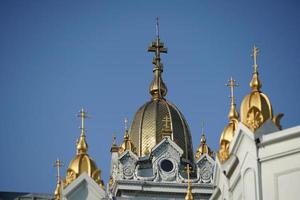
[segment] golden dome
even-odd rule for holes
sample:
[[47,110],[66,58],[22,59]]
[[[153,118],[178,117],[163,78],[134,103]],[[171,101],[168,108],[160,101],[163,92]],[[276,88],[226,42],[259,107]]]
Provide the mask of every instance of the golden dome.
[[246,96],[244,98],[241,104],[240,112],[241,114],[241,122],[247,126],[250,130],[255,131],[259,128],[269,119],[273,120],[277,127],[281,129],[280,122],[279,124],[280,119],[283,115],[281,114],[275,117],[273,117],[272,105],[268,97],[263,93],[260,90],[262,86],[261,82],[259,79],[259,75],[257,70],[258,66],[256,62],[258,51],[258,47],[257,49],[254,45],[252,57],[253,56],[254,58],[254,70],[251,82],[250,81],[251,92]]
[[154,68],[154,78],[150,86],[151,100],[138,109],[133,119],[129,133],[132,142],[136,148],[138,156],[144,156],[148,154],[154,146],[162,140],[163,136],[162,132],[164,124],[163,119],[166,115],[170,117],[170,124],[172,132],[170,138],[178,145],[179,145],[184,152],[183,157],[189,160],[193,160],[193,154],[191,136],[187,123],[183,116],[176,106],[165,99],[165,95],[167,94],[167,88],[162,79],[163,66],[160,57],[160,53],[165,53],[168,51],[160,41],[158,34],[155,40],[148,49],[149,52],[155,52],[155,56],[153,60]]
[[175,105],[171,104],[170,102],[165,99],[159,99],[153,100],[152,100],[143,105],[137,112],[134,117],[131,125],[130,132],[130,137],[133,143],[136,148],[138,156],[143,156],[147,155],[152,148],[162,140],[163,134],[162,135],[164,124],[163,119],[166,115],[170,116],[170,121],[172,133],[170,134],[172,139],[184,152],[183,157],[189,160],[193,160],[193,156],[192,141],[191,136],[188,125],[184,117]]
[[234,87],[238,86],[239,85],[235,83],[237,82],[231,77],[228,84],[226,85],[230,87],[230,97],[231,101],[230,106],[230,110],[228,116],[229,121],[228,125],[224,128],[220,138],[220,149],[218,153],[217,154],[217,158],[218,156],[220,162],[222,163],[228,159],[230,155],[229,154],[229,147],[231,141],[232,141],[236,128],[237,130],[238,122],[238,113],[236,109],[236,106],[234,94]]
[[84,118],[86,118],[86,114],[84,110],[82,108],[79,115],[82,119],[81,133],[80,136],[79,141],[77,141],[77,153],[75,157],[70,163],[67,170],[67,174],[66,178],[64,182],[64,187],[66,187],[83,173],[85,172],[89,176],[102,188],[104,188],[104,185],[102,180],[101,179],[101,172],[97,167],[95,162],[87,153],[88,148],[88,144],[86,142],[85,130],[84,125]]
[[206,142],[205,134],[202,131],[201,141],[200,139],[200,144],[195,154],[195,158],[196,160],[200,159],[200,157],[204,154],[209,154],[207,155],[212,156],[213,153],[209,147]]

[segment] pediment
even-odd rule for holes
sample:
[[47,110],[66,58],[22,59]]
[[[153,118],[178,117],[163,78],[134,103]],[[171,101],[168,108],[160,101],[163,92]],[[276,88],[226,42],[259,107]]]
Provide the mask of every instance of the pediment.
[[174,142],[169,138],[165,138],[153,148],[151,152],[151,157],[157,158],[161,156],[167,152],[172,153],[174,153],[171,155],[173,155],[180,158],[183,154],[183,150]]
[[76,179],[65,188],[62,192],[65,199],[70,200],[76,200],[83,199],[88,200],[103,199],[105,196],[105,192],[92,178],[88,176],[88,174],[84,172]]

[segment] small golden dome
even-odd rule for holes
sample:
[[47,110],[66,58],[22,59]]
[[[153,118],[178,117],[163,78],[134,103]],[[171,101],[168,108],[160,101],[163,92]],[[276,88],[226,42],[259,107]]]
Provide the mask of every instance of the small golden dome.
[[129,150],[136,154],[136,147],[135,149],[134,145],[131,140],[129,135],[128,130],[125,130],[124,138],[122,143],[119,148],[119,154],[120,154],[126,151],[127,150]]
[[265,94],[261,92],[262,83],[259,79],[259,75],[257,70],[258,66],[256,62],[257,56],[259,51],[257,47],[254,46],[252,55],[254,59],[254,66],[253,64],[254,70],[251,82],[250,81],[251,92],[246,96],[244,98],[241,104],[240,112],[241,114],[241,122],[247,126],[248,128],[254,132],[259,128],[269,119],[273,120],[273,121],[279,129],[281,128],[280,123],[280,118],[284,115],[282,114],[281,114],[275,117],[273,117],[273,112],[271,103],[269,99]]
[[86,172],[101,188],[105,188],[102,180],[101,179],[101,172],[97,167],[95,162],[87,153],[88,149],[88,145],[86,142],[85,130],[84,125],[84,120],[87,116],[86,117],[86,113],[82,108],[78,116],[82,118],[81,132],[79,140],[78,140],[76,145],[77,151],[77,153],[75,157],[70,163],[67,170],[67,175],[65,180],[64,181],[64,187],[66,187],[83,173]]
[[95,161],[87,154],[79,154],[75,156],[75,157],[70,163],[67,170],[67,176],[65,182],[65,187],[75,180],[77,178],[84,172],[85,172],[102,188],[104,187],[103,181],[101,179],[101,172],[97,167]]
[[201,141],[200,139],[200,144],[195,154],[195,158],[196,160],[200,159],[200,157],[204,154],[208,154],[210,157],[211,155],[212,157],[213,153],[209,147],[206,142],[205,134],[203,133],[202,132]]

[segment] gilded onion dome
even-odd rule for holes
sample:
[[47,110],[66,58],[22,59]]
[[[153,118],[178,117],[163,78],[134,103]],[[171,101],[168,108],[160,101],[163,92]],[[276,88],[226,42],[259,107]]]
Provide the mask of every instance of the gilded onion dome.
[[195,158],[197,160],[199,160],[202,155],[207,154],[210,156],[214,155],[213,154],[213,153],[209,147],[206,142],[206,139],[203,128],[202,126],[202,133],[201,137],[200,144],[197,150],[196,149]]
[[218,153],[217,154],[219,161],[222,163],[228,159],[230,155],[229,154],[229,150],[230,142],[232,141],[236,128],[237,130],[238,122],[238,113],[236,109],[236,106],[234,94],[234,87],[238,86],[233,79],[232,77],[229,81],[229,84],[225,84],[230,87],[231,94],[230,95],[231,101],[230,106],[230,110],[228,116],[229,121],[228,125],[224,128],[220,138],[220,149]]
[[77,142],[77,153],[76,155],[70,163],[67,170],[67,174],[66,178],[64,182],[64,186],[66,187],[83,173],[85,172],[89,176],[102,188],[104,188],[104,185],[102,180],[101,179],[101,172],[97,167],[95,161],[89,156],[87,152],[88,150],[88,145],[86,141],[86,138],[84,124],[84,120],[87,116],[86,117],[86,113],[82,108],[78,116],[81,117],[82,121],[81,131],[79,140]]
[[254,73],[253,71],[252,79],[250,83],[251,91],[247,96],[245,96],[242,102],[240,111],[241,115],[241,122],[247,126],[251,130],[254,132],[259,128],[269,119],[273,120],[273,121],[279,129],[281,128],[280,124],[280,120],[283,115],[284,114],[280,114],[275,117],[273,115],[272,107],[271,103],[269,99],[261,90],[262,84],[259,78],[259,74],[257,70],[258,67],[257,62],[257,56],[259,51],[257,47],[254,46],[252,55],[254,60]]
[[151,43],[150,47],[148,49],[149,52],[154,52],[155,56],[153,60],[154,68],[153,70],[154,78],[150,85],[149,93],[151,94],[151,100],[139,108],[134,117],[131,126],[129,133],[131,139],[137,151],[137,156],[144,156],[148,154],[154,146],[162,140],[163,136],[162,132],[164,124],[163,120],[166,115],[170,118],[170,127],[172,131],[170,138],[181,147],[184,152],[183,157],[189,160],[193,160],[193,154],[191,136],[188,125],[184,117],[177,107],[165,99],[167,92],[167,88],[162,79],[163,66],[160,60],[160,53],[167,53],[167,49],[160,40],[158,30],[158,23],[157,26],[157,36],[155,41]]

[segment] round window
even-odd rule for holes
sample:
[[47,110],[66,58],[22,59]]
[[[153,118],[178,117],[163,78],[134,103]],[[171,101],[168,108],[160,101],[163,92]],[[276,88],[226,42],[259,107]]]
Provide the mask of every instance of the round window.
[[173,170],[173,163],[169,160],[164,160],[161,162],[161,166],[162,170],[167,171],[165,172],[169,172]]

